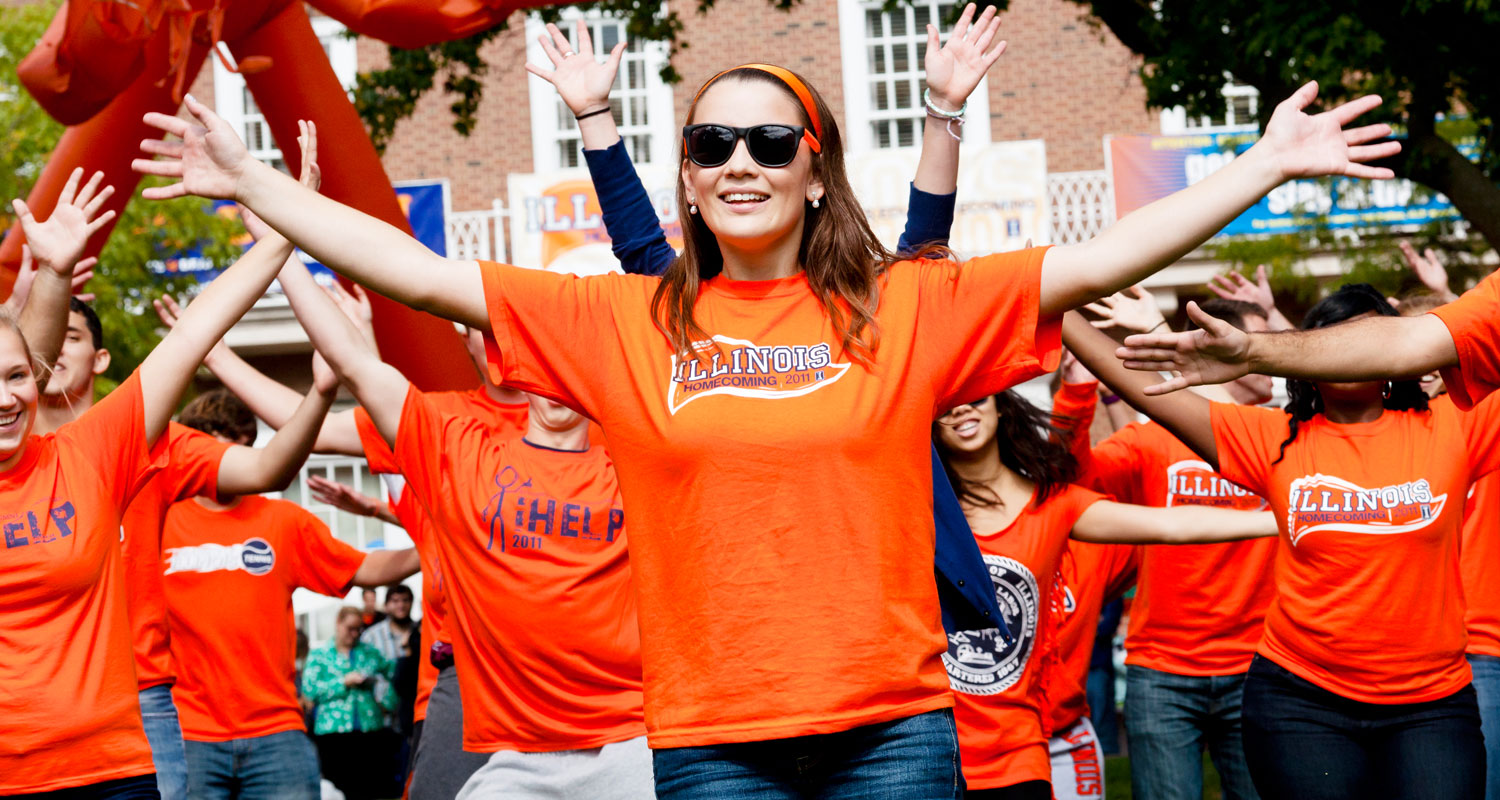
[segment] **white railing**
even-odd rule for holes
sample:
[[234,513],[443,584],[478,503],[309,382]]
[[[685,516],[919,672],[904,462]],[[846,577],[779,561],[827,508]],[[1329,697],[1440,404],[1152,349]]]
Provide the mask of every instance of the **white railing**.
[[1112,193],[1108,172],[1100,171],[1053,173],[1048,175],[1049,202],[1051,207],[1052,244],[1073,244],[1091,239],[1116,220]]
[[448,257],[469,260],[480,260],[505,261],[506,257],[504,221],[507,215],[500,200],[494,200],[491,208],[474,211],[451,212],[447,219],[446,241]]

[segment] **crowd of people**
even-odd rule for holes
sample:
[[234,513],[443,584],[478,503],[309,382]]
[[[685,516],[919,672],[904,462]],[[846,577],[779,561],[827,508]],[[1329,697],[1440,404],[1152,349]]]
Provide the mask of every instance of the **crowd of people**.
[[[582,24],[574,46],[551,25],[541,45],[552,66],[528,64],[574,112],[621,274],[586,277],[440,257],[393,227],[318,195],[316,127],[304,123],[296,179],[251,158],[231,127],[189,96],[186,117],[146,116],[171,138],[144,141],[136,170],[176,181],[144,190],[150,200],[190,195],[235,200],[257,244],[186,306],[157,303],[168,333],[132,376],[95,404],[93,383],[110,361],[97,315],[70,293],[107,189],[76,172],[45,222],[16,202],[36,272],[0,333],[0,480],[5,538],[0,589],[0,795],[51,798],[319,798],[324,778],[349,798],[1003,798],[1102,797],[1104,769],[1084,687],[1100,608],[1132,587],[1125,717],[1137,798],[1201,797],[1203,752],[1209,752],[1229,798],[1482,798],[1500,752],[1500,615],[1485,583],[1500,432],[1488,394],[1500,384],[1500,278],[1460,296],[1393,304],[1365,284],[1338,287],[1289,332],[1263,281],[1224,281],[1221,300],[1187,307],[1195,330],[1171,332],[1137,284],[1194,249],[1279,183],[1306,176],[1392,177],[1374,162],[1400,151],[1387,125],[1353,125],[1380,101],[1370,96],[1313,115],[1314,83],[1280,103],[1255,146],[1195,185],[1126,216],[1090,242],[959,259],[945,246],[954,213],[960,121],[969,95],[1003,52],[994,10],[968,7],[945,43],[929,28],[924,139],[903,237],[893,253],[873,235],[846,176],[841,131],[818,90],[784,67],[748,63],[710,77],[687,108],[677,192],[685,248],[669,247],[616,129],[609,96],[624,44],[600,64]],[[467,392],[424,392],[378,355],[364,291],[323,290],[292,253],[293,244],[353,283],[460,325],[480,384]],[[366,553],[341,542],[308,510],[259,494],[286,486],[313,451],[362,455],[387,484],[388,503],[326,481],[313,487],[325,502],[404,526],[415,547]],[[218,341],[276,278],[316,351],[305,397],[260,373]],[[333,641],[300,657],[290,598],[298,587],[342,598],[354,587],[387,587],[383,619],[373,603],[339,609]],[[1068,357],[1050,414],[1011,388],[1056,369]],[[223,382],[169,419],[200,363]],[[1271,410],[1269,374],[1289,377],[1287,408]],[[1100,406],[1118,430],[1097,443],[1087,433]],[[402,580],[421,572],[420,631]],[[341,384],[359,406],[328,413]],[[254,448],[257,416],[278,432]]]

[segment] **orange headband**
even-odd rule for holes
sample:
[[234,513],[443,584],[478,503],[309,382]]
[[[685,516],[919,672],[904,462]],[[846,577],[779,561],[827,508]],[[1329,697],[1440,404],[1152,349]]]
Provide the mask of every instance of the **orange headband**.
[[765,64],[753,63],[742,65],[720,72],[707,81],[694,97],[694,105],[707,88],[725,74],[742,69],[754,69],[776,77],[792,90],[800,101],[811,122],[815,136],[807,142],[813,152],[821,152],[820,140],[823,134],[820,118],[810,90],[806,86],[794,73],[782,67]]

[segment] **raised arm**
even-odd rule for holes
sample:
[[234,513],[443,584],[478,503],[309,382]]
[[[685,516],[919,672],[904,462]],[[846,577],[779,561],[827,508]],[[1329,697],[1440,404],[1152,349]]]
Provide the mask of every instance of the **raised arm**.
[[387,503],[378,498],[366,495],[344,484],[315,475],[309,475],[307,482],[308,489],[318,501],[348,513],[378,519],[385,523],[405,527]]
[[279,236],[258,243],[232,266],[207,286],[190,306],[184,310],[176,325],[140,365],[139,370],[143,391],[145,426],[148,442],[152,444],[165,428],[181,394],[204,357],[233,324],[243,316],[265,292],[292,250],[291,244]]
[[482,279],[476,262],[444,259],[393,226],[322,196],[249,155],[231,127],[195,98],[187,97],[187,107],[200,124],[155,112],[145,115],[147,124],[179,137],[180,141],[144,140],[141,145],[144,152],[164,157],[160,160],[136,159],[132,166],[141,173],[181,178],[176,185],[147,188],[142,195],[161,200],[191,194],[239,201],[320,262],[351,279],[401,303],[483,330],[488,323]]
[[1128,336],[1118,354],[1127,369],[1153,372],[1172,369],[1179,376],[1144,389],[1147,396],[1163,395],[1190,386],[1228,382],[1251,372],[1314,381],[1364,381],[1416,377],[1444,367],[1458,366],[1458,353],[1446,324],[1431,314],[1414,317],[1372,317],[1314,330],[1247,334],[1202,312],[1195,303],[1189,303],[1187,313],[1201,329],[1182,333],[1160,333]]
[[338,379],[320,356],[315,355],[313,361],[314,385],[288,421],[263,448],[232,446],[223,455],[218,472],[217,488],[220,495],[240,495],[283,490],[291,484],[312,449],[327,412],[337,394]]
[[606,231],[610,237],[612,250],[625,272],[632,274],[661,275],[677,256],[660,227],[656,210],[642,184],[617,129],[609,96],[627,43],[617,43],[603,64],[597,60],[587,24],[581,18],[576,24],[577,53],[557,26],[549,23],[538,41],[552,65],[552,70],[527,62],[525,69],[554,87],[577,120],[587,165],[596,190]]
[[1204,544],[1226,542],[1277,535],[1278,529],[1275,515],[1268,511],[1252,512],[1192,505],[1158,508],[1102,500],[1090,506],[1075,522],[1071,538],[1089,542],[1112,544]]
[[308,334],[314,346],[341,380],[349,387],[369,415],[388,445],[394,445],[402,411],[410,385],[399,370],[381,361],[352,321],[340,312],[332,300],[299,262],[288,262],[279,279],[294,312]]
[[369,553],[355,574],[352,581],[353,585],[368,588],[379,588],[403,580],[419,571],[420,565],[418,553],[415,548],[406,548],[401,550],[377,550]]
[[1368,143],[1389,135],[1392,129],[1383,123],[1344,130],[1359,116],[1381,104],[1380,97],[1366,96],[1313,116],[1303,112],[1317,98],[1317,84],[1311,81],[1277,106],[1260,140],[1245,153],[1198,183],[1133,212],[1090,241],[1076,245],[1053,247],[1046,253],[1041,280],[1041,309],[1044,314],[1057,314],[1130,286],[1181,258],[1207,240],[1272,189],[1292,178],[1337,175],[1377,179],[1394,177],[1390,169],[1369,166],[1365,163],[1394,155],[1400,151],[1399,142]]
[[91,236],[114,217],[113,210],[100,214],[99,209],[113,193],[113,187],[98,188],[105,175],[97,171],[80,191],[79,184],[84,171],[76,167],[63,187],[54,210],[45,222],[36,220],[29,207],[20,198],[12,201],[27,243],[23,247],[22,271],[27,271],[33,259],[37,265],[17,321],[30,346],[34,362],[46,368],[34,370],[39,386],[44,387],[50,377],[50,369],[58,357],[66,334],[69,300],[73,292],[75,267],[90,268],[95,260],[79,261]]
[[1095,329],[1077,311],[1064,314],[1063,341],[1083,365],[1130,405],[1170,430],[1177,438],[1202,456],[1216,470],[1218,460],[1210,413],[1211,401],[1190,392],[1159,396],[1148,394],[1146,390],[1152,382],[1151,376],[1126,369],[1114,356],[1115,342],[1106,335]]

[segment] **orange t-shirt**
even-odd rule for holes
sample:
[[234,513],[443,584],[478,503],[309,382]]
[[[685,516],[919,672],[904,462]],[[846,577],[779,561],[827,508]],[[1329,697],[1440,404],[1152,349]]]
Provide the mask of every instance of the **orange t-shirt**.
[[431,517],[450,581],[450,599],[462,633],[454,644],[458,678],[464,699],[464,750],[475,752],[506,750],[533,752],[592,748],[644,735],[640,642],[625,524],[614,467],[602,445],[578,452],[552,450],[498,432],[473,417],[444,414],[413,386],[404,404],[395,451],[411,492]]
[[895,263],[881,280],[878,353],[868,367],[847,354],[804,274],[770,281],[733,281],[722,275],[702,283],[694,314],[717,348],[710,362],[679,358],[652,320],[651,301],[659,279],[615,274],[585,278],[485,263],[482,268],[495,343],[490,355],[497,382],[563,401],[603,425],[632,521],[632,562],[639,594],[648,729],[653,747],[695,746],[830,733],[934,710],[953,704],[941,660],[946,645],[931,568],[935,545],[931,509],[930,424],[941,411],[1053,369],[1059,355],[1060,317],[1038,319],[1043,247],[965,262],[927,261]]
[[955,712],[964,776],[970,789],[996,788],[1033,780],[1050,780],[1051,769],[1042,721],[1043,665],[1050,655],[1037,646],[1057,647],[1055,627],[1047,638],[1040,635],[1058,622],[1053,618],[1053,593],[1060,564],[1076,519],[1104,496],[1073,485],[1063,485],[1039,505],[1032,501],[1005,530],[976,536],[1013,641],[1003,641],[997,629],[951,633],[943,660],[955,697]]
[[[422,633],[424,650],[436,642],[453,643],[453,635],[449,630],[448,608],[438,547],[430,544],[429,525],[420,503],[409,500],[404,491],[391,502],[391,510],[411,537],[418,552],[422,577]],[[482,386],[470,390],[435,392],[426,395],[443,414],[473,417],[491,426],[502,435],[520,436],[527,430],[528,403],[510,404],[495,401]],[[400,474],[401,470],[394,454],[380,435],[365,409],[356,407],[354,417],[370,471],[377,474]],[[430,695],[438,676],[438,669],[432,665],[428,652],[420,653],[414,721],[425,720]]]
[[1500,405],[1488,401],[1466,415],[1441,402],[1429,412],[1387,410],[1373,423],[1335,424],[1320,416],[1301,424],[1298,439],[1286,448],[1284,460],[1272,465],[1288,432],[1288,414],[1275,410],[1213,403],[1212,420],[1222,474],[1267,498],[1280,523],[1283,543],[1278,553],[1276,577],[1278,593],[1269,610],[1259,653],[1304,679],[1341,696],[1365,703],[1400,704],[1430,701],[1453,694],[1471,681],[1465,658],[1464,602],[1459,569],[1459,536],[1464,499],[1472,480],[1500,466]]
[[142,690],[152,686],[172,683],[175,678],[171,661],[166,605],[162,587],[161,549],[162,531],[167,513],[172,504],[196,496],[215,497],[219,465],[230,444],[172,421],[163,437],[167,444],[167,462],[129,503],[122,520],[122,547],[128,588],[128,603],[133,633],[137,686]]
[[0,553],[0,795],[44,792],[153,773],[154,767],[139,713],[125,579],[119,545],[121,516],[128,501],[165,461],[165,447],[147,448],[139,374],[133,374],[110,395],[53,434],[30,437],[18,463],[0,474],[0,523],[4,543]]
[[[1143,547],[1136,593],[1131,609],[1125,646],[1126,663],[1173,674],[1199,676],[1229,675],[1246,672],[1263,633],[1265,615],[1276,593],[1273,571],[1278,545],[1275,538],[1268,537],[1237,542],[1196,545],[1155,545]],[[1261,497],[1225,479],[1163,427],[1154,423],[1127,425],[1091,449],[1075,450],[1080,458],[1081,482],[1128,503],[1157,507],[1200,505],[1254,511],[1266,507]]]
[[[1465,625],[1468,636],[1466,652],[1500,657],[1500,583],[1494,576],[1495,565],[1500,562],[1500,476],[1489,474],[1474,480],[1466,498],[1461,538],[1460,565],[1466,610]],[[1453,402],[1449,395],[1443,395],[1431,401],[1434,407],[1443,404],[1452,406]]]
[[1135,582],[1142,548],[1134,546],[1101,544],[1069,540],[1058,574],[1064,590],[1063,614],[1058,624],[1057,644],[1060,657],[1056,664],[1056,674],[1048,676],[1050,708],[1046,710],[1050,731],[1062,731],[1089,714],[1086,689],[1087,677],[1102,607],[1125,592]]
[[1449,394],[1460,409],[1468,410],[1500,386],[1500,272],[1494,272],[1453,302],[1432,311],[1448,328],[1458,354],[1459,363],[1457,367],[1444,368],[1441,373]]
[[231,508],[213,511],[194,500],[179,502],[169,510],[163,536],[164,585],[168,607],[172,655],[178,674],[173,693],[185,740],[211,743],[305,729],[295,687],[295,625],[292,606],[293,590],[300,588],[343,598],[366,554],[334,537],[322,521],[293,502],[245,495]]

